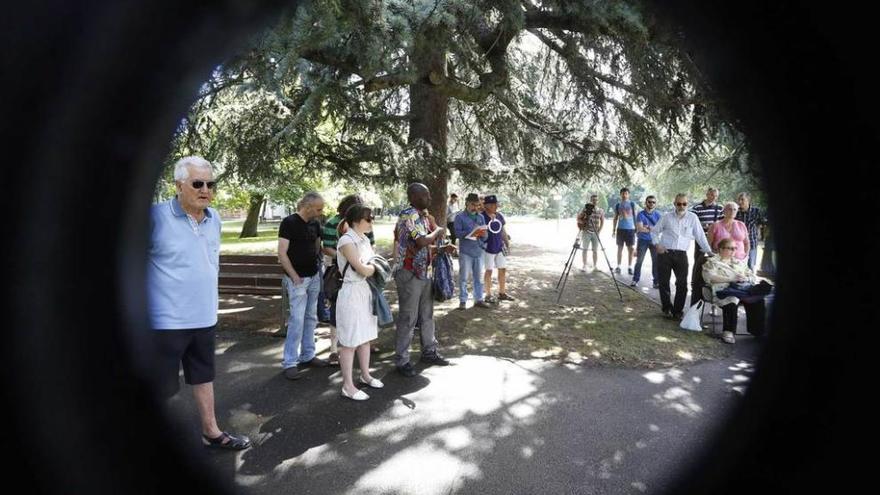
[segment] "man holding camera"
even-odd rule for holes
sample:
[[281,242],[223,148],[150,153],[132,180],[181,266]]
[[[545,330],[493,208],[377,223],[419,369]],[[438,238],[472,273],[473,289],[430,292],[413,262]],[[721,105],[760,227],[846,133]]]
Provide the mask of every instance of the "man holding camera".
[[[511,301],[515,299],[506,293],[506,252],[509,247],[509,237],[506,231],[506,221],[502,213],[498,211],[498,203],[496,195],[487,195],[484,199],[484,209],[482,213],[483,219],[488,229],[488,235],[486,243],[483,247],[484,251],[483,258],[485,269],[484,283],[485,291],[485,302]],[[492,279],[493,271],[496,267],[498,271],[499,289],[498,299],[493,298],[491,294],[493,283]]]
[[586,271],[587,267],[587,251],[589,246],[592,246],[593,256],[593,270],[597,269],[597,264],[599,244],[599,234],[604,224],[604,213],[602,209],[597,207],[599,197],[595,194],[591,194],[589,203],[585,204],[584,209],[578,214],[577,221],[581,236],[582,250],[582,259],[583,265],[581,271]]

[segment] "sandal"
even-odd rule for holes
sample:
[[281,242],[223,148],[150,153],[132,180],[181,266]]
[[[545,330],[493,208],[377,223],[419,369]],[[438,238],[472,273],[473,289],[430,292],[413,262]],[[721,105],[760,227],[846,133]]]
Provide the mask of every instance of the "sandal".
[[243,450],[251,447],[251,443],[247,436],[235,436],[225,432],[221,432],[221,435],[213,439],[206,436],[202,435],[204,446],[208,448],[232,450]]

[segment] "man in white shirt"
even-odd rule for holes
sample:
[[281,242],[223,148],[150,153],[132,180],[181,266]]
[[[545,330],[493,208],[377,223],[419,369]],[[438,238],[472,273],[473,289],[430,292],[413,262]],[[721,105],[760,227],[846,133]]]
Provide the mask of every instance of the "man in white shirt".
[[[687,210],[688,202],[686,194],[679,193],[674,199],[675,211],[665,214],[651,231],[652,242],[656,247],[658,255],[658,266],[662,311],[668,318],[682,318],[687,291],[687,282],[688,266],[687,251],[694,240],[708,257],[713,255],[699,219],[696,214]],[[670,284],[670,276],[674,271],[676,279],[676,291],[674,304],[671,303]]]

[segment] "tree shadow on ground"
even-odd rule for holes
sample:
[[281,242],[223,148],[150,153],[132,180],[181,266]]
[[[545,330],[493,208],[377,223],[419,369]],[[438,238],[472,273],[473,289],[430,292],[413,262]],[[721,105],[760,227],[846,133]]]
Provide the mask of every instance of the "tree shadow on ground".
[[[263,346],[237,341],[218,357],[217,410],[222,423],[253,436],[255,447],[239,455],[219,451],[201,454],[225,479],[258,493],[305,491],[312,493],[582,493],[663,487],[673,479],[672,472],[692,454],[703,438],[730,409],[749,380],[753,365],[747,359],[734,362],[717,377],[699,368],[653,371],[594,369],[537,359],[521,361],[480,356],[461,357],[448,367],[421,368],[422,374],[410,380],[390,372],[391,364],[377,363],[376,375],[384,378],[386,388],[370,392],[371,400],[359,403],[340,398],[338,369],[311,369],[304,379],[294,382],[283,379],[274,356],[280,344],[277,339],[241,335],[228,338],[259,339]],[[184,398],[191,423],[195,411],[187,394]]]

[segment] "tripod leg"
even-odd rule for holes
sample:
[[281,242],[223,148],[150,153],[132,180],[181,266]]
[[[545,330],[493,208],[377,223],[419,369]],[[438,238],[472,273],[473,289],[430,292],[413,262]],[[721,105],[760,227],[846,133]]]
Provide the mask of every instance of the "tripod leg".
[[575,246],[572,251],[572,255],[570,256],[569,261],[564,269],[562,279],[561,278],[562,285],[558,292],[557,301],[558,305],[564,292],[573,262],[573,256],[577,250],[577,246]]
[[621,301],[623,301],[622,293],[619,286],[618,281],[617,281],[613,270],[610,264],[610,261],[607,255],[607,253],[601,240],[597,234],[597,239],[602,250],[603,255],[609,268],[609,272],[613,280]]
[[565,267],[555,287],[558,290],[562,282],[564,277],[573,261],[573,259],[578,248],[577,244],[575,244],[572,249],[568,258],[565,264]]

